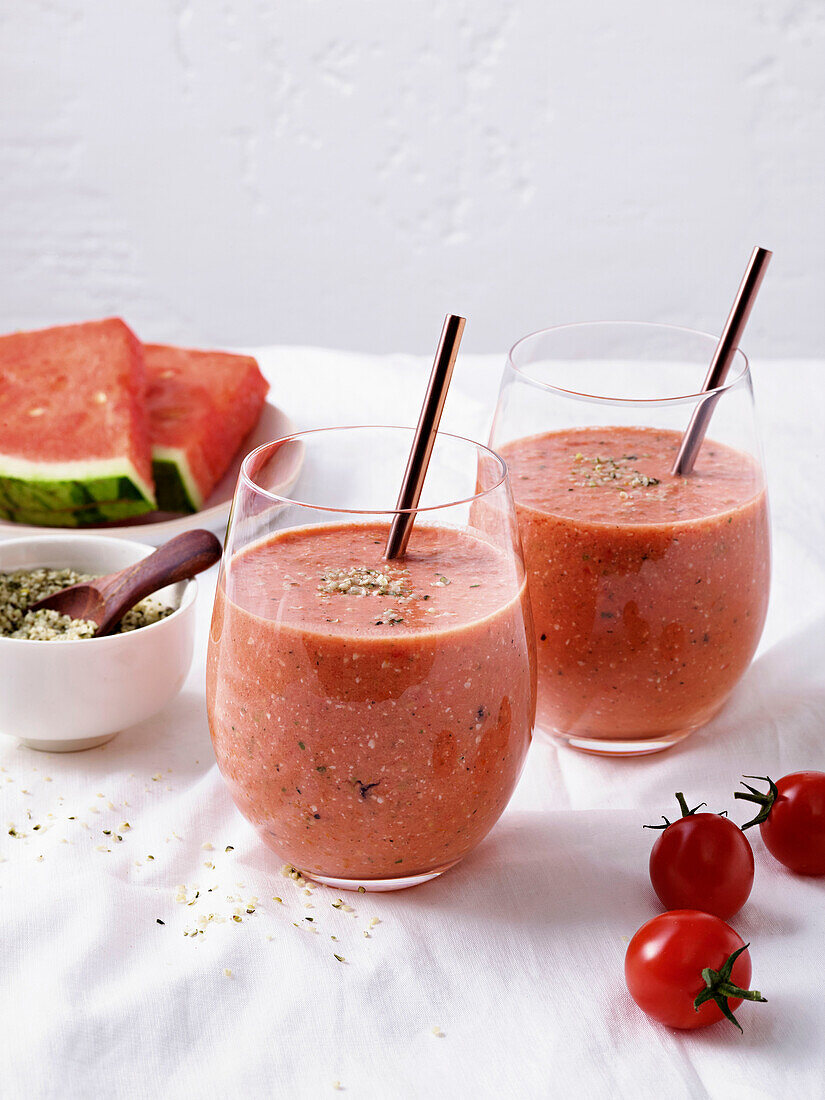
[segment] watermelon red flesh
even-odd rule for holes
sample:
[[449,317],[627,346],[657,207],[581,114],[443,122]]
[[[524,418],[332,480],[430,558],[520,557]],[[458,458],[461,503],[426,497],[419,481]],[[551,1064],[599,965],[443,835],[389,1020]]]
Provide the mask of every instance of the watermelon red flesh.
[[160,345],[144,345],[144,352],[149,385],[148,400],[154,474],[156,480],[158,508],[163,511],[195,511],[200,509],[231,463],[243,440],[258,420],[269,387],[254,358],[226,353],[183,349]]
[[146,376],[142,345],[119,318],[0,336],[0,509],[7,514],[80,508],[108,501],[125,500],[131,515],[145,512],[155,507],[146,403]]

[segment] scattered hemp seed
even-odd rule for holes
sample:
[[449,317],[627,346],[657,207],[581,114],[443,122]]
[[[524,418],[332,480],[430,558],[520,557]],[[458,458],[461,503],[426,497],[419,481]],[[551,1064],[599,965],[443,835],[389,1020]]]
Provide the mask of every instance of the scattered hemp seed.
[[234,851],[234,847],[230,845],[226,846],[225,851],[226,852]]
[[345,963],[346,961],[345,957],[342,956],[337,954],[334,954],[334,958],[340,962],[341,963]]
[[165,925],[165,923],[162,919],[158,918],[157,917],[156,922],[159,925]]
[[376,626],[388,625],[392,626],[404,623],[404,618],[397,609],[386,609],[374,622]]
[[357,892],[362,893],[366,893],[366,889],[363,885],[359,885],[357,889]]

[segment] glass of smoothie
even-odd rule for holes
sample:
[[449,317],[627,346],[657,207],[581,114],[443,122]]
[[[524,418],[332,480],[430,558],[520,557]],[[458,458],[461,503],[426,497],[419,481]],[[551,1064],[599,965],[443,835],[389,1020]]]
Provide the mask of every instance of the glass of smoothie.
[[[535,716],[535,648],[523,560],[506,466],[499,456],[472,441],[439,432],[405,557],[389,562],[382,557],[414,430],[394,427],[346,427],[300,433],[260,447],[246,457],[239,475],[212,619],[207,664],[207,707],[216,760],[239,809],[279,857],[311,878],[340,888],[397,889],[428,881],[454,865],[487,835],[510,799],[525,760]],[[301,469],[298,485],[288,497],[279,488]]]
[[[761,636],[768,604],[770,557],[768,510],[748,362],[738,350],[725,385],[705,396],[699,392],[717,340],[710,335],[662,325],[606,322],[560,326],[527,336],[512,348],[505,369],[490,442],[508,463],[526,564],[536,635],[538,670],[537,730],[579,749],[601,754],[634,755],[664,750],[706,723],[719,710],[749,664]],[[684,432],[699,401],[713,401],[713,416],[691,475],[675,476],[670,472]]]

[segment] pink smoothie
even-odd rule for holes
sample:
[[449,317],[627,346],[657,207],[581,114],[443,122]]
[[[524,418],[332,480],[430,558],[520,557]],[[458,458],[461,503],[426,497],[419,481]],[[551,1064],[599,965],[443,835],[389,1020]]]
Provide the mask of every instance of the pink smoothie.
[[286,530],[244,549],[232,561],[227,583],[219,584],[212,623],[207,674],[209,722],[218,763],[239,808],[283,858],[307,873],[336,878],[403,878],[446,868],[458,860],[488,832],[511,796],[527,750],[535,712],[535,656],[524,580],[513,561],[488,542],[463,531],[417,523],[403,562],[382,561],[387,528],[376,524],[335,524]]
[[681,438],[677,432],[644,428],[608,427],[561,431],[519,440],[500,448],[509,465],[528,574],[536,634],[539,673],[538,722],[546,730],[582,738],[643,740],[680,735],[706,722],[723,703],[752,658],[764,624],[768,600],[770,561],[767,503],[760,471],[752,457],[706,439],[692,475],[674,478],[669,472]]

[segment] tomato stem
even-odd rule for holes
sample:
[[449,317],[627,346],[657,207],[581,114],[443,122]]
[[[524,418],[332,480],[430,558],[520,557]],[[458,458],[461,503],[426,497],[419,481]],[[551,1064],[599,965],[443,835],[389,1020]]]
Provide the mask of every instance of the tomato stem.
[[[692,809],[689,808],[686,800],[682,792],[676,792],[675,796],[679,805],[682,817],[691,816],[708,803],[702,802]],[[664,830],[668,828],[671,823],[669,819],[663,815],[663,825],[643,825],[643,828],[655,830]]]
[[[734,798],[744,800],[758,804],[761,808],[756,817],[742,826],[742,832],[752,826],[763,823],[768,817],[779,793],[776,784],[767,776],[762,777],[747,775],[743,777],[742,784],[749,793],[734,791]],[[743,781],[747,778],[751,778],[768,783],[769,789],[767,793],[761,792]]]
[[766,1000],[758,990],[743,990],[730,980],[733,965],[738,957],[748,948],[750,944],[746,944],[732,953],[718,971],[708,968],[702,969],[702,977],[707,987],[694,999],[694,1008],[697,1012],[701,1005],[711,999],[715,1002],[724,1016],[742,1032],[742,1028],[729,1006],[728,999],[733,998],[766,1003]]
[[700,808],[707,805],[707,802],[702,802],[692,809],[689,809],[683,793],[678,791],[675,796],[678,802],[681,811],[682,817],[691,816],[695,814]]

